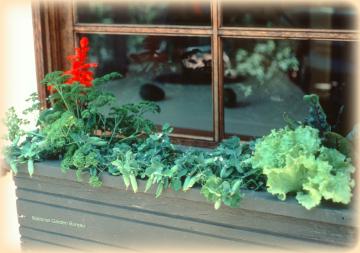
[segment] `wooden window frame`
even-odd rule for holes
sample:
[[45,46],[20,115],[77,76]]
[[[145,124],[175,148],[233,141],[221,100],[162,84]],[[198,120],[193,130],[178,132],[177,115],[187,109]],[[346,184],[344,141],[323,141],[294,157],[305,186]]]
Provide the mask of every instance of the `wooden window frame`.
[[[216,146],[218,142],[225,138],[224,119],[223,94],[223,63],[222,59],[223,47],[223,38],[271,39],[311,40],[348,41],[359,41],[359,33],[355,30],[313,29],[279,28],[226,27],[221,24],[222,19],[221,0],[210,0],[211,10],[211,26],[185,26],[169,25],[93,24],[75,23],[76,6],[73,1],[67,1],[60,4],[52,1],[40,2],[33,2],[32,6],[35,47],[35,54],[39,96],[42,103],[46,107],[47,91],[44,86],[39,84],[46,73],[60,69],[65,69],[69,67],[65,57],[73,53],[73,49],[78,43],[77,37],[79,33],[121,35],[149,35],[211,37],[212,68],[213,128],[213,137],[202,137],[192,134],[172,134],[172,140],[176,143],[197,146],[211,147]],[[249,140],[250,136],[240,136],[244,140]]]

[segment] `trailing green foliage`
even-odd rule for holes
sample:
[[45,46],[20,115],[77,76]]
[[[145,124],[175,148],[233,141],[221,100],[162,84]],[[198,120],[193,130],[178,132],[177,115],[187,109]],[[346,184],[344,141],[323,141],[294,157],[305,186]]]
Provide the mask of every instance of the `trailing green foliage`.
[[269,135],[262,138],[256,143],[254,155],[250,160],[254,168],[261,168],[267,179],[268,192],[278,196],[282,200],[286,199],[287,194],[292,193],[296,193],[296,198],[300,204],[309,209],[319,205],[322,198],[345,204],[349,203],[352,195],[351,190],[354,185],[351,175],[354,171],[351,160],[337,150],[326,147],[322,145],[318,130],[308,126],[300,126],[293,130],[287,127],[279,130],[273,130]]
[[171,144],[169,136],[172,130],[169,125],[165,124],[161,133],[155,133],[134,145],[123,144],[116,146],[110,156],[113,160],[116,156],[116,160],[111,163],[115,168],[111,169],[111,175],[122,175],[126,187],[131,185],[135,193],[138,189],[136,181],[136,178],[145,178],[147,181],[145,191],[149,190],[155,185],[155,196],[158,197],[165,191],[169,189],[177,192],[181,190],[186,191],[193,187],[200,187],[203,195],[207,200],[214,203],[215,208],[219,208],[221,203],[233,207],[237,207],[241,198],[241,189],[264,190],[265,182],[263,175],[261,175],[261,170],[253,170],[250,165],[245,161],[250,157],[251,151],[250,144],[240,144],[240,139],[235,137],[224,141],[214,150],[203,150],[189,149],[183,151]]

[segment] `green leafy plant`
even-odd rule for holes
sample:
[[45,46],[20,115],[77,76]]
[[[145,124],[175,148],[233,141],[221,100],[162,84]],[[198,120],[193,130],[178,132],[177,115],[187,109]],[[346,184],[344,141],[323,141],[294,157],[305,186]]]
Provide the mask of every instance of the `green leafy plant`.
[[287,195],[291,193],[296,193],[296,200],[308,210],[320,204],[322,198],[345,204],[349,203],[352,195],[351,190],[354,184],[351,174],[355,171],[350,159],[335,149],[328,148],[322,145],[318,130],[309,126],[300,126],[295,129],[291,129],[288,127],[278,130],[274,130],[267,136],[260,139],[256,145],[254,155],[250,160],[254,168],[261,168],[264,174],[267,178],[267,191],[278,196],[280,200],[285,200]]
[[[96,65],[86,63],[86,54],[88,47],[87,40],[82,39],[80,43],[81,47],[77,51],[78,55],[71,56],[72,62],[77,62],[71,70],[65,72],[57,71],[47,74],[42,82],[53,93],[47,98],[51,106],[41,111],[37,123],[37,127],[31,131],[23,131],[23,125],[28,122],[16,115],[14,109],[10,109],[8,113],[6,123],[9,130],[8,139],[11,143],[5,151],[6,158],[12,169],[16,174],[18,164],[28,163],[29,175],[33,174],[35,161],[52,158],[58,159],[63,157],[61,168],[64,172],[70,169],[76,169],[79,181],[82,174],[87,173],[91,176],[89,183],[95,186],[100,186],[100,174],[107,170],[107,162],[102,158],[113,146],[115,142],[134,142],[138,137],[152,133],[155,128],[152,122],[143,117],[147,112],[159,112],[159,107],[151,102],[146,102],[135,104],[118,105],[114,95],[103,90],[101,86],[105,82],[122,77],[117,73],[112,73],[93,79],[91,73],[88,68]],[[23,114],[39,109],[39,103],[32,95],[29,99],[34,103]]]

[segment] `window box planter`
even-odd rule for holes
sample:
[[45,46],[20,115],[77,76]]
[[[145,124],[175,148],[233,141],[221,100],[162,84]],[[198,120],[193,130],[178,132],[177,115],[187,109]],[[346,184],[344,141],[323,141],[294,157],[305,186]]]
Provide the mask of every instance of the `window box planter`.
[[36,164],[35,174],[30,179],[24,167],[14,178],[16,186],[17,204],[22,244],[25,249],[42,245],[46,246],[78,248],[95,247],[119,247],[137,249],[150,247],[196,245],[208,247],[275,247],[284,248],[324,246],[350,246],[355,243],[356,231],[353,206],[348,207],[329,205],[323,205],[308,211],[291,198],[283,203],[268,193],[256,192],[246,192],[239,208],[231,208],[223,206],[217,210],[201,196],[198,189],[192,189],[187,192],[166,192],[155,200],[153,191],[144,194],[145,181],[139,180],[139,192],[135,194],[130,189],[126,191],[123,181],[118,177],[103,174],[103,187],[94,189],[88,185],[84,177],[84,183],[76,182],[74,171],[70,171],[66,174],[61,173],[58,161],[47,161]]

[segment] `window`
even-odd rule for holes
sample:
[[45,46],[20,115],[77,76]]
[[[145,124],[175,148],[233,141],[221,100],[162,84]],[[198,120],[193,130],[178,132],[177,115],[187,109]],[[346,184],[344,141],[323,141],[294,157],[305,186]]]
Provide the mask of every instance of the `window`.
[[[50,71],[67,68],[65,56],[72,53],[72,49],[82,35],[89,37],[92,48],[91,56],[100,66],[95,73],[99,75],[112,71],[123,73],[124,78],[108,84],[106,88],[114,92],[121,103],[136,102],[144,99],[157,101],[163,111],[157,115],[148,115],[158,125],[168,122],[175,127],[172,139],[178,143],[203,146],[213,146],[227,136],[238,135],[245,140],[268,133],[270,129],[284,126],[282,115],[285,111],[299,120],[303,118],[307,109],[302,100],[303,95],[309,93],[318,94],[332,124],[340,122],[337,130],[345,134],[352,126],[351,112],[355,63],[353,57],[357,34],[354,22],[356,14],[351,5],[332,5],[317,3],[310,6],[296,4],[251,5],[249,1],[242,4],[224,0],[190,1],[164,1],[151,3],[134,1],[73,2],[57,4],[49,2],[35,3],[33,7],[35,36],[40,39],[36,42],[38,79]],[[47,94],[43,87],[38,87],[43,101]]]

